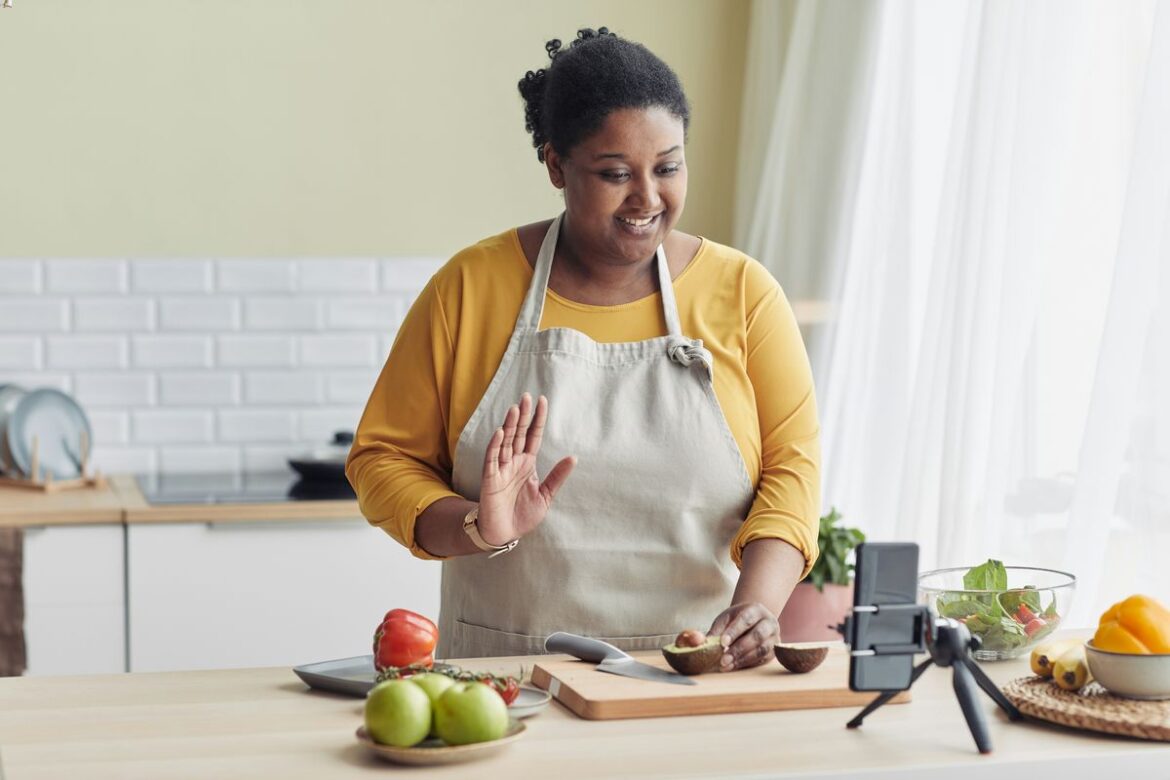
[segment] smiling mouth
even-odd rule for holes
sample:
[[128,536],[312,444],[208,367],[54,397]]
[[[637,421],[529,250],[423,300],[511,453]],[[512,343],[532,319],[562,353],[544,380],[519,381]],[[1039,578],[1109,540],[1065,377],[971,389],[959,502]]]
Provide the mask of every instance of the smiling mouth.
[[645,228],[654,224],[661,215],[661,213],[649,217],[640,219],[636,218],[630,218],[619,216],[615,217],[620,224],[634,228]]

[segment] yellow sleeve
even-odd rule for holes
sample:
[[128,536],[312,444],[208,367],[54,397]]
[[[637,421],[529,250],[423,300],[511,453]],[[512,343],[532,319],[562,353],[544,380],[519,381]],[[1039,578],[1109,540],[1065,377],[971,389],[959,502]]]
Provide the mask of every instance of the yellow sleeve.
[[758,538],[777,538],[792,544],[805,555],[805,577],[817,559],[820,504],[820,460],[819,427],[811,369],[795,317],[779,285],[761,265],[752,261],[745,272],[745,306],[747,310],[746,363],[758,410],[761,441],[761,473],[752,507],[731,545],[732,560],[740,567],[744,547]]
[[452,380],[454,350],[446,314],[436,279],[432,278],[405,318],[361,418],[346,465],[346,474],[355,491],[363,514],[371,524],[381,528],[421,559],[437,559],[416,544],[414,532],[417,516],[438,499],[457,495],[450,487],[452,461],[447,442],[448,402]]

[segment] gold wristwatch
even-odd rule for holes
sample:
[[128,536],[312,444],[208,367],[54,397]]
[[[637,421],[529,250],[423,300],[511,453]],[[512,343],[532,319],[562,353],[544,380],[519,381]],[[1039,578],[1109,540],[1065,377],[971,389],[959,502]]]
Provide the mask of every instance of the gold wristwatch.
[[463,521],[463,529],[476,547],[482,551],[490,553],[489,558],[495,557],[512,550],[518,545],[519,539],[514,539],[501,546],[489,544],[483,539],[478,529],[477,522],[480,507],[477,505],[468,512]]

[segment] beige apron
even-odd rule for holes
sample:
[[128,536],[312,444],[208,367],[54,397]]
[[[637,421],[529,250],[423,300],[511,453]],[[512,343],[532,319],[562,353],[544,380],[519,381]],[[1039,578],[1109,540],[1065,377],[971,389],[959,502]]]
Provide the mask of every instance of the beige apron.
[[537,466],[541,479],[560,458],[576,454],[579,462],[556,497],[544,521],[511,552],[490,559],[486,554],[456,557],[443,562],[438,658],[541,654],[545,636],[559,630],[601,638],[625,650],[651,649],[672,641],[682,628],[706,629],[715,616],[729,605],[738,574],[728,554],[729,543],[746,516],[755,492],[741,455],[716,399],[712,383],[713,360],[700,341],[682,336],[670,273],[662,247],[657,249],[656,262],[667,335],[639,342],[597,343],[579,331],[562,328],[539,330],[560,224],[558,217],[546,233],[511,340],[492,381],[461,434],[454,457],[453,488],[471,501],[479,500],[483,458],[489,438],[524,392],[549,398],[549,415]]

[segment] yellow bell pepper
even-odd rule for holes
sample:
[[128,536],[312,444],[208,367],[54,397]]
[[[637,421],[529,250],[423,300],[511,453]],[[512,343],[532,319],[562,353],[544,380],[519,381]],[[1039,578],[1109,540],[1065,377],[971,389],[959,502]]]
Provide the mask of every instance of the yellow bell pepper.
[[1105,651],[1134,654],[1161,654],[1170,653],[1170,610],[1151,597],[1140,595],[1134,595],[1113,605],[1101,616],[1098,628],[1093,640],[1093,646]]

